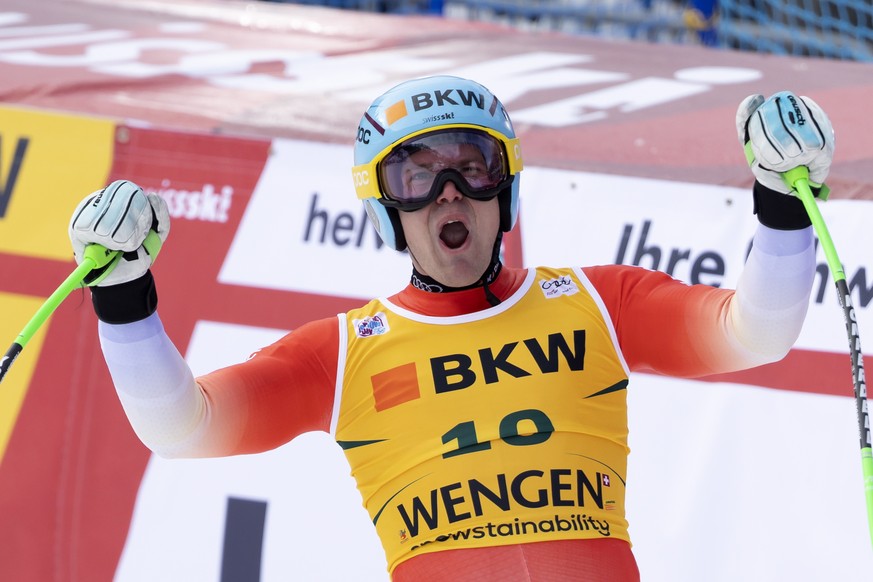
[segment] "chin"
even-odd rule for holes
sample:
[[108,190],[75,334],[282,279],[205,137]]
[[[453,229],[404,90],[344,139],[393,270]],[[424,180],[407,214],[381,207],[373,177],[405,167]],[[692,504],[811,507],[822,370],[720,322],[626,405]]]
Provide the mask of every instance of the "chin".
[[[453,250],[441,246],[428,253],[421,253],[420,260],[415,260],[416,268],[422,273],[431,277],[443,285],[454,288],[465,287],[477,283],[490,264],[491,248],[478,248],[468,244],[462,248]],[[411,253],[414,258],[420,254],[411,249]]]

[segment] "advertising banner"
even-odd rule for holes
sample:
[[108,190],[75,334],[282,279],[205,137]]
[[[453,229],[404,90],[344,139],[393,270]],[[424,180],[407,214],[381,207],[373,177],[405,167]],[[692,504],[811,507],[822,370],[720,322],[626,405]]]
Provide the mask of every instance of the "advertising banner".
[[[115,179],[129,179],[166,199],[173,224],[155,268],[161,321],[196,375],[235,363],[312,319],[332,316],[401,289],[410,279],[409,255],[384,248],[355,196],[350,168],[357,123],[372,98],[407,78],[444,73],[477,79],[500,96],[515,124],[524,157],[520,225],[504,239],[507,265],[581,266],[620,263],[663,271],[682,281],[728,288],[735,286],[756,227],[750,192],[752,181],[733,124],[737,105],[747,94],[787,89],[813,97],[829,112],[839,139],[830,178],[831,200],[820,205],[845,267],[862,337],[873,334],[871,133],[873,117],[856,114],[868,104],[872,78],[867,64],[777,57],[690,47],[603,42],[590,38],[521,33],[501,27],[428,17],[401,17],[280,4],[185,0],[83,0],[6,0],[0,18],[0,220],[0,332],[9,342],[75,265],[67,236],[68,219],[81,198]],[[74,290],[28,345],[0,388],[0,579],[22,581],[262,580],[387,581],[384,556],[339,447],[324,434],[312,432],[268,453],[220,459],[168,460],[153,456],[134,434],[119,404],[101,353],[88,290]],[[812,298],[800,339],[784,361],[746,371],[689,381],[634,373],[628,392],[631,434],[627,508],[635,554],[645,581],[867,581],[872,570],[846,334],[830,273],[820,248]]]

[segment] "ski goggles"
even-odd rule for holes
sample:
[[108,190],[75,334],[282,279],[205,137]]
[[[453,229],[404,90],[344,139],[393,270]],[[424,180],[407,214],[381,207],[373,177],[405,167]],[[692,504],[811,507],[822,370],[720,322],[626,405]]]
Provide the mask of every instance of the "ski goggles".
[[523,168],[518,138],[508,139],[498,132],[486,128],[463,126],[451,126],[440,130],[424,130],[410,136],[378,155],[371,162],[353,168],[357,196],[361,199],[376,198],[385,206],[407,211],[418,210],[433,201],[440,195],[447,181],[452,181],[462,194],[473,199],[486,200],[492,198],[511,184],[515,175]]

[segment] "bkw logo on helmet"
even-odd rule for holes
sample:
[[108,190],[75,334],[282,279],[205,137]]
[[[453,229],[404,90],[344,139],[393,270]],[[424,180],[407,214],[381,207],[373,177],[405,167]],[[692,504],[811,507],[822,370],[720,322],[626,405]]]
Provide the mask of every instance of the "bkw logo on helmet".
[[[468,107],[477,107],[483,111],[485,107],[485,95],[481,93],[476,93],[470,90],[454,89],[446,89],[412,95],[410,99],[415,111],[419,111],[433,107],[442,107],[447,105],[456,106],[462,105]],[[496,107],[496,98],[495,97],[489,112],[492,116]],[[451,96],[454,93],[456,97]]]

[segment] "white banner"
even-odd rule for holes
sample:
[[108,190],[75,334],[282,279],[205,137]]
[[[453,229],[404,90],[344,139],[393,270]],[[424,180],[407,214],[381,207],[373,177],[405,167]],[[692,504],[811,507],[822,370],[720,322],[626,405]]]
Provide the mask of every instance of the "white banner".
[[[683,281],[731,288],[735,286],[757,224],[752,208],[751,188],[747,189],[527,167],[522,174],[521,201],[522,246],[526,265],[559,265],[634,264],[663,271]],[[873,256],[869,253],[873,246],[873,204],[869,201],[833,200],[818,204],[842,262],[850,287],[863,342],[866,328],[870,337],[864,353],[873,354]],[[848,347],[843,316],[823,251],[819,248],[817,274],[808,316],[796,347],[818,351],[847,353]]]
[[412,265],[406,255],[385,247],[367,218],[363,206],[354,196],[351,173],[352,151],[350,147],[289,140],[275,140],[272,153],[253,194],[220,274],[220,282],[256,287],[367,299],[397,292],[408,282]]

